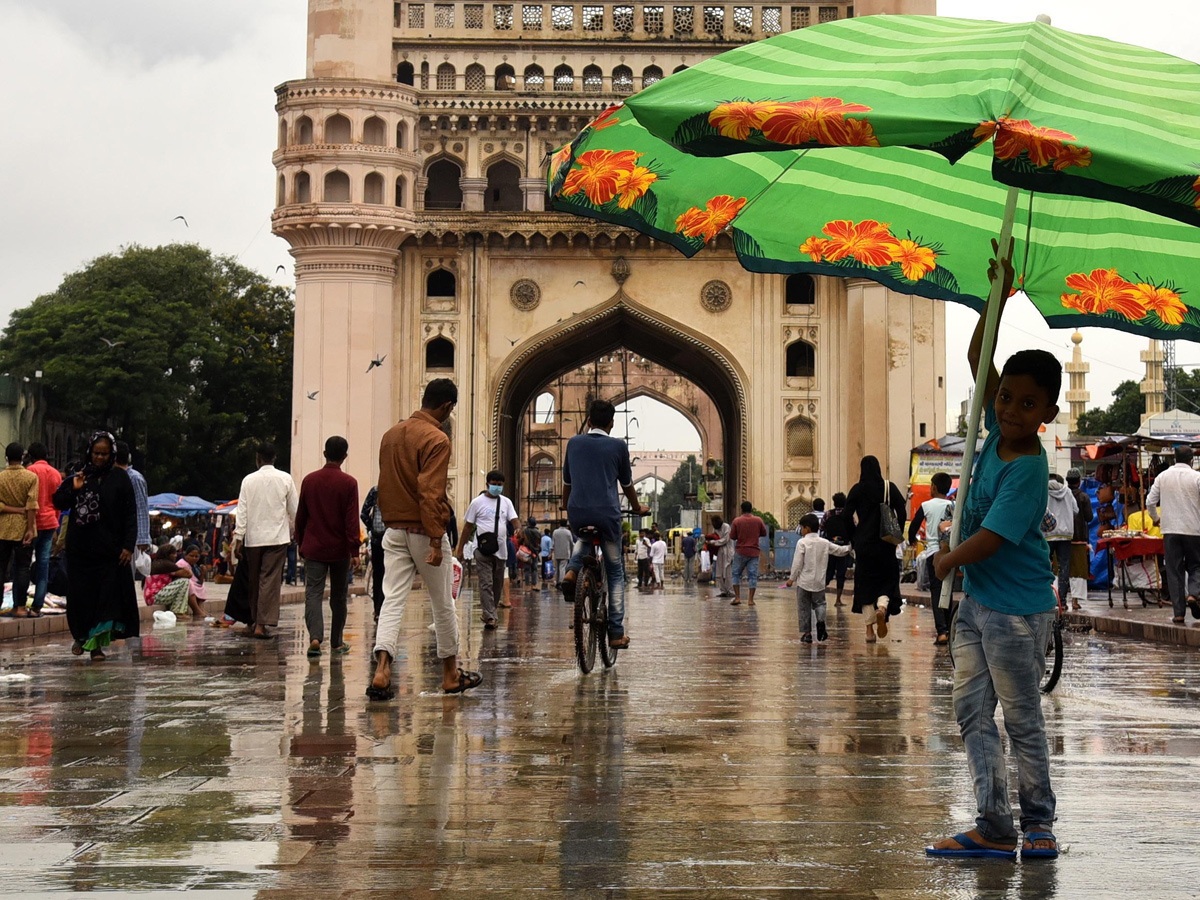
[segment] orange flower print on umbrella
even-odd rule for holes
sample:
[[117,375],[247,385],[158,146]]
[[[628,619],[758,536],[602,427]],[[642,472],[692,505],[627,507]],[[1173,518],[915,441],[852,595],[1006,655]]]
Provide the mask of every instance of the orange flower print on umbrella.
[[859,104],[843,102],[840,98],[814,97],[804,101],[773,104],[763,119],[761,131],[768,140],[778,144],[800,145],[813,142],[829,146],[847,146],[850,139],[846,117],[847,113],[862,113],[870,111],[870,107]]
[[573,169],[567,176],[562,191],[563,195],[572,196],[582,191],[590,202],[598,206],[610,201],[616,195],[619,177],[632,172],[641,154],[631,150],[615,151],[601,149],[584,152],[577,159],[578,169]]
[[636,166],[628,171],[624,171],[617,176],[616,191],[618,206],[622,209],[629,209],[640,198],[646,194],[652,184],[658,179],[658,175],[651,171],[648,167]]
[[1024,153],[1035,168],[1042,168],[1053,164],[1054,169],[1060,172],[1070,167],[1086,167],[1091,165],[1092,157],[1090,149],[1069,143],[1076,140],[1075,136],[1067,132],[1043,126],[1035,126],[1028,120],[1017,120],[1002,116],[999,120],[982,122],[975,130],[974,135],[982,143],[994,135],[994,152],[997,159],[1005,161],[1018,159]]
[[1146,315],[1147,309],[1140,297],[1137,287],[1120,276],[1116,269],[1095,269],[1090,274],[1078,273],[1067,276],[1066,285],[1079,293],[1063,293],[1060,298],[1063,306],[1090,315],[1100,315],[1109,312],[1115,312],[1132,321],[1139,321]]
[[998,123],[992,120],[988,120],[981,123],[975,130],[973,136],[978,142],[975,146],[980,146],[988,140],[992,138],[998,127]]
[[799,248],[800,252],[808,254],[813,262],[821,262],[828,247],[828,240],[814,236],[810,236]]
[[889,230],[889,226],[874,220],[864,220],[856,224],[849,220],[836,220],[825,225],[822,231],[829,239],[826,244],[825,255],[827,261],[833,262],[850,257],[865,265],[879,267],[888,266],[893,260],[893,255],[898,243]]
[[1089,147],[1081,147],[1067,143],[1062,149],[1053,163],[1054,170],[1060,172],[1069,167],[1087,167],[1091,165],[1092,155]]
[[1176,326],[1182,325],[1187,308],[1176,291],[1146,283],[1139,283],[1134,286],[1137,300],[1150,312],[1154,313],[1165,325]]
[[855,147],[879,147],[880,143],[874,132],[873,127],[867,119],[845,119],[845,139],[842,146]]
[[566,144],[555,153],[551,160],[550,170],[557,173],[562,166],[568,164],[571,158],[572,152],[572,148],[571,144]]
[[736,101],[721,104],[708,115],[709,123],[718,130],[721,135],[738,140],[745,140],[752,130],[761,130],[766,115],[779,104],[772,102],[758,102]]
[[620,123],[612,118],[624,105],[622,101],[607,108],[603,113],[589,124],[592,129],[598,131]]
[[1194,201],[1194,205],[1200,210],[1200,177],[1198,177],[1193,185],[1193,189],[1196,193],[1196,197]]
[[676,218],[676,232],[681,233],[690,238],[701,236],[706,244],[733,220],[747,202],[746,197],[736,198],[729,195],[720,195],[709,200],[703,210],[693,206]]
[[936,254],[931,248],[923,246],[912,240],[904,239],[898,241],[892,255],[892,260],[900,265],[904,276],[911,281],[918,281],[936,268]]

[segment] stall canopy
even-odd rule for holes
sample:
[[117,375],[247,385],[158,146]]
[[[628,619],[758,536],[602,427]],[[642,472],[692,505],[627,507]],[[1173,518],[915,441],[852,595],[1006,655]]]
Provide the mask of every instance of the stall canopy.
[[216,505],[197,496],[182,495],[169,493],[163,493],[148,497],[148,505],[150,510],[169,515],[184,516],[207,513],[213,511]]

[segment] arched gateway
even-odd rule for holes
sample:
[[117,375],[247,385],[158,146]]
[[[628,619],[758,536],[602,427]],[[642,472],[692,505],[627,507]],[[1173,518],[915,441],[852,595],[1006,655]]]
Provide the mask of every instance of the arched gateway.
[[944,306],[860,281],[789,279],[744,272],[724,234],[690,261],[666,245],[606,224],[545,211],[545,159],[611,104],[652,81],[738,44],[856,12],[931,13],[932,0],[827,0],[821,6],[752,2],[725,4],[727,15],[666,16],[654,4],[559,4],[543,19],[544,4],[395,2],[391,0],[310,0],[307,77],[277,87],[277,204],[272,223],[297,260],[292,470],[300,475],[319,466],[324,438],[337,432],[351,442],[348,469],[366,490],[376,479],[379,438],[393,422],[413,411],[428,380],[451,376],[461,389],[454,420],[451,494],[460,510],[493,464],[507,470],[514,485],[521,461],[538,464],[537,491],[543,493],[556,454],[531,444],[520,423],[530,402],[562,373],[632,354],[696,385],[719,421],[720,446],[705,449],[724,470],[726,509],[746,497],[785,520],[854,480],[860,455],[873,452],[903,482],[911,446],[945,433]]

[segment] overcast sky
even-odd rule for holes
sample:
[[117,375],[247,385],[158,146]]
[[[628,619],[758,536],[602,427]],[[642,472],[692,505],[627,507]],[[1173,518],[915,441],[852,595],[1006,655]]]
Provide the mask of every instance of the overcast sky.
[[[0,80],[8,86],[0,145],[4,215],[0,219],[0,323],[91,258],[129,243],[155,245],[175,240],[192,240],[274,277],[277,264],[287,267],[277,280],[290,285],[292,265],[284,242],[270,234],[269,217],[274,201],[274,175],[270,157],[276,143],[273,86],[304,74],[306,0],[103,0],[0,0]],[[1048,12],[1058,27],[1139,44],[1200,61],[1200,0],[1005,0],[938,0],[941,15],[1023,21]],[[1147,341],[1101,329],[1087,329],[1083,349],[1093,368],[1089,380],[1093,405],[1105,405],[1118,382],[1143,375],[1138,355]],[[1050,330],[1022,297],[1008,306],[998,349],[1001,358],[1023,347],[1045,347],[1068,359],[1070,331]],[[948,375],[949,404],[956,411],[969,386],[969,372],[954,342],[964,346],[974,325],[975,313],[950,303]],[[650,415],[638,439],[642,449],[675,448],[678,433],[665,416]],[[1200,367],[1200,347],[1181,342],[1177,358]],[[172,218],[185,215],[189,228]]]

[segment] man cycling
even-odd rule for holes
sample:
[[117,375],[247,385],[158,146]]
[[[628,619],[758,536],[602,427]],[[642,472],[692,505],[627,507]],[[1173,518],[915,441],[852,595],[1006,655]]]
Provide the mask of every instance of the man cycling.
[[[634,488],[628,447],[624,441],[609,436],[614,424],[615,408],[611,402],[596,399],[590,405],[586,432],[568,440],[563,466],[563,504],[566,508],[571,529],[577,534],[585,527],[594,527],[600,535],[609,593],[607,628],[609,645],[617,650],[629,647],[629,639],[623,628],[625,593],[625,575],[621,539],[621,513],[619,485],[637,515],[646,515],[651,510],[641,505]],[[564,597],[571,603],[574,599],[575,583],[585,555],[592,552],[591,545],[581,540],[576,543],[562,582]]]

